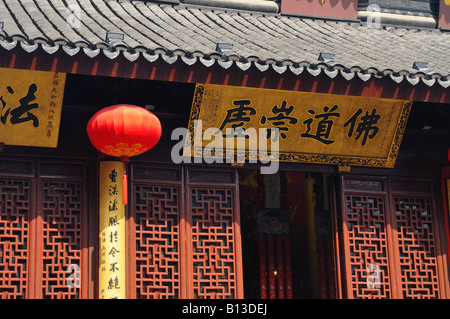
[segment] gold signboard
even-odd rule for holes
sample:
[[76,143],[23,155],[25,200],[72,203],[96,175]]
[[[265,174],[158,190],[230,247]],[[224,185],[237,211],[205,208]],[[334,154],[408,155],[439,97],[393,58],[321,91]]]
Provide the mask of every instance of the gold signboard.
[[99,299],[126,299],[126,270],[125,217],[125,209],[122,198],[122,185],[124,169],[124,164],[120,162],[110,161],[100,162],[99,191]]
[[61,113],[66,74],[60,73],[0,68],[0,142],[9,145],[45,147],[57,147]]
[[[344,167],[355,166],[386,167],[393,168],[406,125],[412,103],[410,101],[374,98],[250,88],[197,84],[195,92],[188,130],[190,134],[186,140],[184,156],[200,157],[217,156],[220,145],[223,145],[223,158],[230,157],[228,145],[234,145],[230,140],[245,139],[245,143],[236,142],[233,151],[234,155],[244,152],[246,159],[261,155],[257,148],[261,146],[261,140],[277,144],[277,149],[268,155],[273,160],[292,162],[340,165]],[[246,133],[252,129],[256,130],[258,142],[252,143],[252,136]],[[213,146],[214,152],[204,152]],[[275,128],[279,130],[271,132]]]

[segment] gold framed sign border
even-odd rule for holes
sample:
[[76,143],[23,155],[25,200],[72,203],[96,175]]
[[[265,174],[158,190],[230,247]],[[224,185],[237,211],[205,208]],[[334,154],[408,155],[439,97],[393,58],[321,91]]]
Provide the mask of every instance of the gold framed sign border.
[[[388,158],[364,157],[341,155],[331,155],[303,153],[289,153],[281,152],[278,154],[273,152],[269,155],[270,160],[278,160],[282,162],[302,163],[319,164],[345,166],[357,166],[381,168],[393,168],[395,164],[406,128],[413,101],[405,101],[402,107],[401,113],[397,123],[395,133],[391,145]],[[195,90],[188,126],[188,130],[190,134],[190,144],[192,157],[201,157],[206,158],[202,147],[198,148],[194,146],[194,120],[198,120],[201,106],[205,89],[205,84],[197,84]],[[253,155],[260,159],[258,152],[246,150],[245,151],[235,150],[233,153],[234,156],[245,154],[245,159],[249,159]],[[224,159],[230,156],[227,152],[222,155]]]

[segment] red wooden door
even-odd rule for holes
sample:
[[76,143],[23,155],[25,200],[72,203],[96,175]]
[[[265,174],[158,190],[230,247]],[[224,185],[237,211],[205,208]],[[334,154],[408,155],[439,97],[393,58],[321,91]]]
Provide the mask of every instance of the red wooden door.
[[395,178],[381,178],[345,176],[341,178],[341,207],[342,243],[344,254],[343,266],[345,270],[345,285],[348,298],[446,298],[448,290],[448,282],[445,270],[445,261],[442,256],[441,239],[443,216],[439,216],[440,213],[436,204],[433,181]]
[[2,158],[0,165],[0,298],[88,298],[92,293],[93,285],[89,280],[90,264],[88,250],[89,222],[88,223],[87,166],[86,162],[60,162],[41,160],[22,160]]
[[243,298],[239,218],[237,178],[234,170],[223,170],[207,171],[192,169],[186,169],[180,166],[162,167],[136,164],[132,166],[131,187],[133,194],[129,209],[128,231],[129,235],[128,245],[129,257],[129,298]]
[[181,265],[181,257],[184,253],[184,248],[180,240],[184,235],[184,211],[182,205],[182,177],[180,168],[162,169],[150,169],[144,166],[133,165],[131,172],[131,194],[129,202],[128,239],[127,245],[129,254],[127,261],[128,265],[128,298],[181,298],[184,292],[181,272],[186,268]]

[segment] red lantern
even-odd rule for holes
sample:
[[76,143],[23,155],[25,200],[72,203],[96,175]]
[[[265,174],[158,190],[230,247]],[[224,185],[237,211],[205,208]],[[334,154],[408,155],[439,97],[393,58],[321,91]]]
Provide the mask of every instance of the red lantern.
[[[154,147],[161,137],[162,129],[159,119],[151,112],[141,107],[121,104],[104,108],[95,114],[90,120],[87,125],[87,132],[91,142],[99,151],[108,155],[119,157],[123,163],[128,163],[130,156],[135,156],[141,154]],[[127,184],[125,170],[124,179],[123,203],[127,204],[126,186]]]

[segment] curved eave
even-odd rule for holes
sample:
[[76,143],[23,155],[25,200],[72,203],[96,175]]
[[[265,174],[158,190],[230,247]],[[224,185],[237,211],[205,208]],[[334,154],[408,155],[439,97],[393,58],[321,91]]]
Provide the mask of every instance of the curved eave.
[[9,51],[19,45],[26,53],[32,53],[40,47],[48,54],[53,54],[61,49],[68,55],[72,56],[80,52],[93,59],[101,53],[112,60],[122,56],[131,63],[142,57],[151,62],[161,59],[170,65],[179,60],[190,66],[196,63],[200,63],[208,68],[216,64],[225,70],[234,65],[242,71],[247,71],[252,65],[261,72],[271,69],[279,74],[290,73],[298,75],[305,71],[316,77],[322,73],[331,78],[335,78],[339,74],[348,81],[356,77],[363,81],[367,81],[373,77],[385,77],[398,84],[405,81],[412,85],[423,83],[428,86],[439,85],[445,88],[450,86],[449,74],[432,73],[428,74],[419,71],[414,73],[406,70],[395,71],[391,69],[379,70],[373,67],[365,69],[359,66],[345,66],[340,64],[314,63],[307,61],[277,60],[273,59],[261,60],[255,56],[246,58],[234,55],[224,57],[216,52],[203,53],[199,51],[189,52],[180,49],[172,51],[162,48],[148,49],[142,46],[131,49],[122,44],[117,44],[110,46],[105,43],[96,44],[93,49],[89,43],[80,43],[59,45],[46,42],[36,41],[32,42],[15,40],[9,42],[4,40],[0,42],[1,47]]

